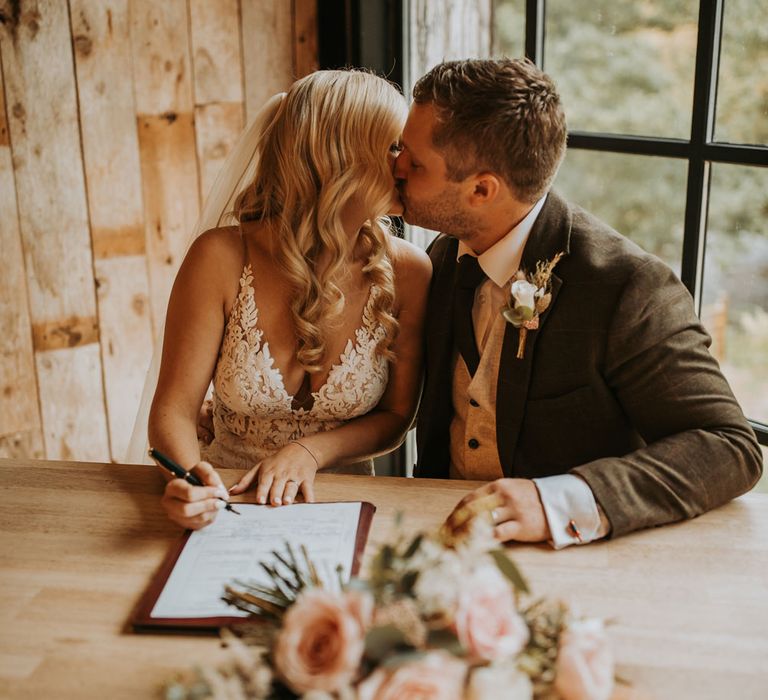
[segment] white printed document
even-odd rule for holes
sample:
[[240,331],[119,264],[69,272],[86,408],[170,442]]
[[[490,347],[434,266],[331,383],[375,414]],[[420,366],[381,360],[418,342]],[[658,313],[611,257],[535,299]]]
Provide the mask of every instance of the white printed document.
[[271,507],[252,504],[234,504],[240,515],[222,509],[212,524],[200,530],[187,533],[183,541],[170,553],[141,602],[133,620],[136,629],[156,626],[214,628],[249,615],[221,600],[225,586],[239,580],[271,585],[271,579],[259,563],[276,564],[274,550],[284,555],[288,542],[298,556],[304,546],[322,579],[329,581],[338,580],[337,567],[344,582],[357,572],[374,509],[371,504],[358,502],[335,502]]

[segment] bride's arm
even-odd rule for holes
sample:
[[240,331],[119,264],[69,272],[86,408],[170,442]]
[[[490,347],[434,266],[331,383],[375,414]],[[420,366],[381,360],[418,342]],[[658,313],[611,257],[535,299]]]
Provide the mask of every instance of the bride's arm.
[[396,307],[398,311],[399,333],[392,347],[397,359],[391,363],[387,387],[377,406],[367,414],[349,421],[335,429],[300,438],[299,444],[291,443],[260,463],[258,470],[250,470],[230,492],[234,494],[244,491],[257,479],[256,502],[276,505],[291,503],[300,489],[307,501],[314,501],[313,484],[316,471],[325,467],[362,460],[388,452],[401,443],[411,425],[417,408],[422,379],[423,341],[422,336],[427,294],[432,272],[430,258],[421,250],[406,241],[395,240],[393,262],[395,277]]
[[162,504],[171,519],[186,528],[199,528],[212,521],[222,502],[215,497],[226,494],[221,478],[209,464],[201,463],[196,428],[198,413],[213,374],[225,322],[225,291],[242,259],[241,247],[233,249],[225,231],[217,230],[202,235],[192,245],[179,270],[171,292],[166,320],[161,364],[158,381],[149,417],[149,444],[187,469],[195,467],[195,473],[206,486],[195,487],[180,479],[171,479],[166,486]]

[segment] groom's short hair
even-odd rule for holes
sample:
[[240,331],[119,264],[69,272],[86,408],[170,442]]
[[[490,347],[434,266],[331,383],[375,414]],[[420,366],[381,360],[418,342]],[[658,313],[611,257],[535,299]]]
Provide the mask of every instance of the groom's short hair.
[[565,153],[567,131],[565,117],[557,90],[551,78],[527,59],[507,59],[489,60],[473,59],[440,63],[418,80],[413,89],[413,97],[417,104],[433,103],[436,109],[437,122],[432,135],[433,144],[442,154],[446,163],[448,178],[459,181],[473,173],[488,170],[502,177],[520,201],[535,202],[549,189]]

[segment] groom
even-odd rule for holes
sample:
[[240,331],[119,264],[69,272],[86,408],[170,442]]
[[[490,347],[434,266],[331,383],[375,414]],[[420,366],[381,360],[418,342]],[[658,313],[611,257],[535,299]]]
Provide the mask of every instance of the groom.
[[710,340],[697,318],[688,291],[663,263],[549,189],[565,153],[566,125],[560,99],[550,78],[526,60],[463,60],[440,64],[418,81],[395,169],[407,222],[442,232],[429,249],[434,269],[426,326],[427,371],[417,426],[417,477],[478,479],[490,482],[463,500],[461,505],[491,495],[498,504],[492,512],[499,540],[549,541],[558,548],[695,516],[746,492],[761,475],[761,456],[755,437],[708,348]]

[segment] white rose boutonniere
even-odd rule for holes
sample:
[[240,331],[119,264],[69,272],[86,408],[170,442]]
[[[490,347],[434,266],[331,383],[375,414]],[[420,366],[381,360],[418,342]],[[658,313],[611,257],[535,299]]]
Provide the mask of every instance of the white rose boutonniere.
[[559,252],[551,260],[537,262],[535,273],[528,275],[522,269],[517,272],[512,282],[510,292],[510,299],[501,311],[502,315],[507,322],[520,329],[519,342],[516,358],[523,359],[528,330],[536,330],[539,326],[539,316],[549,307],[552,298],[551,291],[551,276],[554,268],[562,257],[563,253]]

